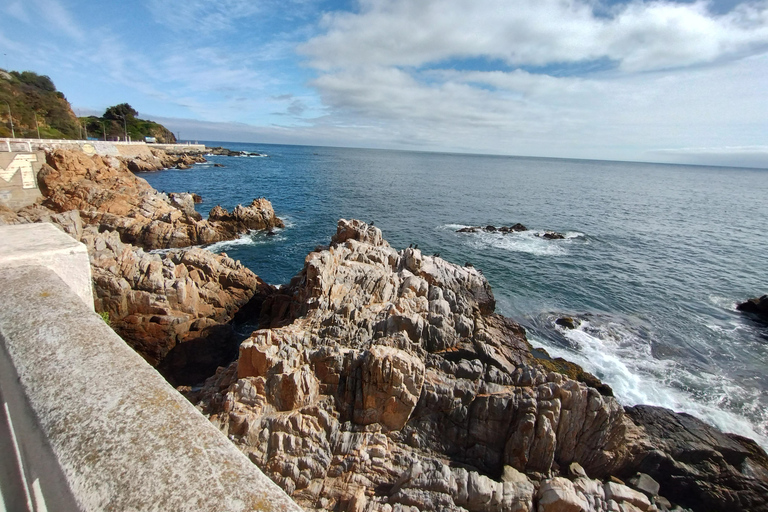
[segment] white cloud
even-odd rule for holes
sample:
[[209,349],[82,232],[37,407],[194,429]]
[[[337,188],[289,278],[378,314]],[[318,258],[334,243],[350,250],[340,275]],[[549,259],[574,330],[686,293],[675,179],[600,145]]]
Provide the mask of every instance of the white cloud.
[[[636,0],[599,15],[593,11],[594,3],[586,0],[546,0],[527,2],[453,0],[412,2],[404,0],[362,0],[359,13],[331,13],[322,20],[325,32],[299,47],[319,74],[312,83],[330,112],[322,121],[341,130],[356,125],[374,126],[394,146],[543,156],[659,160],[658,148],[757,145],[768,117],[763,84],[768,82],[768,1],[744,3],[725,14],[711,14],[705,2],[681,3]],[[598,72],[578,71],[591,62],[614,63]],[[462,71],[462,59],[482,59],[474,65],[487,71]],[[571,76],[554,76],[568,62]],[[518,68],[524,64],[537,73]]]
[[730,13],[719,15],[709,13],[706,2],[685,3],[636,1],[614,9],[610,18],[594,15],[591,2],[583,0],[539,0],[535,2],[510,2],[506,0],[427,0],[416,2],[405,0],[367,0],[362,2],[360,13],[334,13],[326,15],[323,21],[326,33],[309,41],[302,49],[311,59],[312,65],[323,70],[373,64],[385,66],[420,66],[449,59],[478,57],[501,60],[512,66],[523,65],[543,66],[554,63],[612,59],[627,71],[648,70],[712,62],[722,57],[752,51],[768,44],[768,2],[742,4]]

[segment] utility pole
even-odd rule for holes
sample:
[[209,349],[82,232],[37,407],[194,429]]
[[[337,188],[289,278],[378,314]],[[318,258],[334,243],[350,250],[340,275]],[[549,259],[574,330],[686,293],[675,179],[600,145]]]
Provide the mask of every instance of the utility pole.
[[12,132],[12,138],[15,138],[15,133],[13,123],[12,114],[10,106],[8,102],[6,101],[4,101],[8,107],[8,109],[10,121]]
[[128,142],[128,138],[127,129],[126,118],[124,114],[122,117],[124,122],[124,126],[125,142]]

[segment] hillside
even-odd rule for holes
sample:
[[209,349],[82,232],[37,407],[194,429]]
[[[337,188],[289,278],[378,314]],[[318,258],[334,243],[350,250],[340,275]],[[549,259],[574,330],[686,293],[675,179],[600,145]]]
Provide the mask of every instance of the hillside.
[[138,118],[138,112],[126,103],[109,107],[101,117],[92,116],[77,118],[63,93],[58,91],[50,78],[30,71],[7,71],[0,69],[0,137],[74,139],[90,138],[104,140],[124,140],[127,134],[132,140],[142,140],[146,137],[155,137],[158,142],[176,142],[174,135],[161,124],[151,121]]
[[16,137],[38,138],[38,128],[41,137],[73,139],[79,136],[78,120],[64,94],[58,91],[49,77],[27,71],[21,72],[0,70],[0,137],[11,137],[12,133],[9,112],[10,107],[13,123],[13,132]]
[[142,140],[146,137],[154,137],[158,143],[175,143],[176,139],[172,132],[162,125],[155,122],[138,118],[138,112],[126,103],[108,107],[101,117],[92,116],[80,118],[80,122],[85,128],[89,137],[111,140],[119,139],[124,140],[127,135],[132,140]]

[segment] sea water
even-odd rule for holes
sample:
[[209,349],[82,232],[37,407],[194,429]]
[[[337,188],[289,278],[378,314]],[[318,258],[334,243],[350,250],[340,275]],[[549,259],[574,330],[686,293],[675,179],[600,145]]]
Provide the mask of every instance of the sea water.
[[[422,251],[461,265],[469,262],[483,271],[494,291],[498,311],[524,325],[533,344],[579,364],[610,385],[621,404],[652,404],[688,412],[726,431],[748,436],[768,448],[768,328],[736,311],[734,303],[768,292],[766,220],[768,216],[768,171],[730,168],[315,147],[214,143],[231,149],[267,153],[263,158],[213,156],[189,170],[170,170],[143,175],[155,188],[168,192],[195,191],[205,199],[198,209],[204,216],[217,203],[229,209],[260,196],[268,197],[287,227],[271,237],[259,232],[208,247],[240,261],[272,285],[286,283],[302,268],[305,256],[318,245],[328,244],[340,217],[373,222],[396,249],[416,243]],[[508,225],[520,222],[530,229],[520,233],[456,233],[463,226]],[[577,319],[578,327],[569,331],[554,322],[563,315]],[[547,229],[565,234],[564,240],[546,240],[536,236]]]

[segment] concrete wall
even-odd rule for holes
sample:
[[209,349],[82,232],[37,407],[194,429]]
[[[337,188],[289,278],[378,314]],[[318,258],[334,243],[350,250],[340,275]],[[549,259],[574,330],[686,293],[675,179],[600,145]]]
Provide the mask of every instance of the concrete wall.
[[79,242],[49,223],[35,223],[18,225],[0,226],[0,268],[10,268],[31,265],[46,267],[55,272],[82,301],[85,306],[92,311],[94,310],[90,264],[86,246]]
[[90,155],[95,154],[103,156],[119,156],[132,157],[151,154],[150,148],[155,147],[161,149],[165,149],[175,152],[186,152],[198,154],[205,153],[205,146],[201,144],[147,144],[143,141],[127,142],[103,141],[69,140],[39,139],[22,139],[0,138],[0,153],[16,151],[16,152],[57,149],[58,148],[80,150]]
[[37,184],[37,174],[45,161],[45,154],[41,152],[5,152],[0,154],[0,204],[15,210],[32,204],[38,199],[42,197]]
[[234,445],[113,332],[52,270],[41,266],[0,267],[0,393],[2,399],[0,437],[0,509],[44,511],[206,511],[301,510],[288,496],[258,470]]

